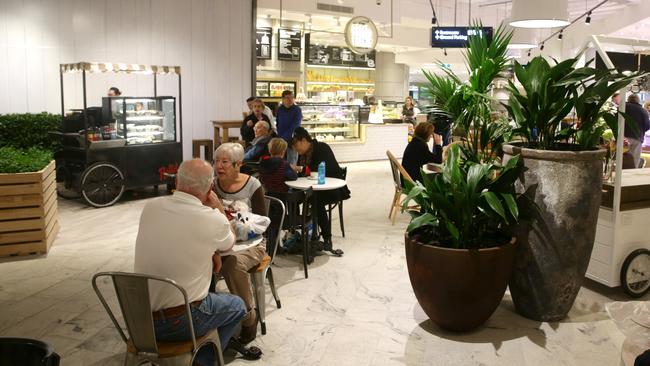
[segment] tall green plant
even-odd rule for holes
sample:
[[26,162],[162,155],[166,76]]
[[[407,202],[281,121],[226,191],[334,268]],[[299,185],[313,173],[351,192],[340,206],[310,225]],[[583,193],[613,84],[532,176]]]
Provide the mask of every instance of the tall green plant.
[[[574,68],[579,59],[573,58],[551,65],[542,56],[537,56],[524,66],[515,61],[515,74],[523,89],[519,90],[511,80],[509,84],[510,99],[506,109],[516,125],[513,135],[521,139],[526,147],[548,150],[570,149],[577,150],[588,150],[596,148],[600,138],[606,127],[597,122],[602,118],[613,131],[617,131],[617,115],[608,113],[602,106],[617,91],[629,85],[639,74],[626,75],[608,70],[597,70],[589,66]],[[561,122],[573,109],[579,122],[577,128],[561,128]],[[572,141],[568,146],[566,141]]]
[[[468,48],[463,52],[469,77],[467,82],[463,82],[454,72],[438,62],[443,71],[444,75],[439,75],[423,70],[424,74],[429,82],[428,91],[433,97],[434,107],[442,111],[467,133],[467,142],[463,144],[464,153],[468,160],[476,162],[493,160],[494,156],[499,153],[501,145],[508,130],[508,124],[493,124],[490,116],[493,100],[488,94],[492,83],[497,76],[506,70],[509,62],[507,56],[507,46],[513,36],[502,23],[496,30],[491,41],[484,37],[472,37],[468,39]],[[474,27],[478,31],[482,23],[474,23]]]
[[407,195],[402,209],[406,210],[412,201],[419,205],[418,211],[409,211],[413,219],[406,230],[412,235],[421,234],[423,242],[445,247],[469,249],[497,246],[502,244],[510,238],[507,228],[509,224],[514,224],[519,219],[519,207],[514,188],[514,184],[523,168],[518,162],[518,157],[512,158],[503,166],[492,163],[476,163],[462,160],[462,153],[458,145],[452,145],[442,173],[431,177],[423,173],[423,182],[405,182]]

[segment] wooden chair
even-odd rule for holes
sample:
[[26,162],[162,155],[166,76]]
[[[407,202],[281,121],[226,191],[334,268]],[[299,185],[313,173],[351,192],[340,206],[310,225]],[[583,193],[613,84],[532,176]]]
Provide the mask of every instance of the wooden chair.
[[201,148],[204,147],[204,160],[208,161],[208,162],[212,163],[213,159],[213,154],[214,150],[213,141],[208,139],[196,139],[192,141],[192,158],[201,158]]
[[393,226],[395,224],[396,216],[400,209],[402,204],[401,200],[402,190],[402,179],[406,180],[412,183],[414,183],[412,178],[395,157],[389,150],[386,151],[391,167],[395,190],[394,196],[391,205],[388,218],[391,219]]

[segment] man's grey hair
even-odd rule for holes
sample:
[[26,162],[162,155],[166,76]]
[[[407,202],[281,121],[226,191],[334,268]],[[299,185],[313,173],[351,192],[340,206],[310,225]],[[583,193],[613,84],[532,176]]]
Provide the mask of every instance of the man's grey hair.
[[237,143],[222,143],[215,151],[215,157],[226,155],[233,163],[241,163],[244,158],[244,150],[241,144]]
[[207,169],[198,169],[197,164],[200,166],[200,163],[194,163],[195,159],[182,162],[177,172],[177,183],[179,189],[185,190],[193,193],[202,194],[210,190],[213,183],[214,171],[210,165],[206,162],[202,161]]
[[628,96],[628,100],[627,101],[631,103],[635,103],[640,104],[640,98],[638,94],[632,94]]

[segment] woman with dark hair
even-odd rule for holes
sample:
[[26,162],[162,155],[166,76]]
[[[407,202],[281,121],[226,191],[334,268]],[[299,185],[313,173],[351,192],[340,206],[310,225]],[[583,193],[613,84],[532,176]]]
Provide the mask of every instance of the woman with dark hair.
[[122,96],[121,95],[121,91],[116,87],[112,87],[108,89],[107,96],[112,97]]
[[[304,167],[309,167],[311,171],[316,172],[320,163],[325,162],[326,171],[325,174],[328,177],[343,179],[344,171],[339,165],[330,147],[326,143],[320,142],[312,138],[308,132],[302,127],[297,127],[293,133],[292,144],[299,156],[298,165]],[[338,256],[342,255],[343,251],[339,249],[333,249],[332,244],[330,223],[327,216],[326,205],[350,198],[350,192],[347,186],[335,190],[323,191],[317,193],[315,206],[317,211],[320,233],[324,242],[324,250],[329,251]]]
[[[442,137],[434,132],[434,126],[430,123],[420,123],[415,128],[413,137],[405,149],[402,159],[402,165],[414,181],[422,181],[420,170],[424,164],[431,163],[442,163]],[[434,141],[433,151],[429,151],[428,142],[433,135]]]

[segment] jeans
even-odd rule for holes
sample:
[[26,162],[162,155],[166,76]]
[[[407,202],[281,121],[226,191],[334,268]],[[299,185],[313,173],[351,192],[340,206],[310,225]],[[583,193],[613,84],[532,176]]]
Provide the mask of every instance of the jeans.
[[[230,294],[218,293],[208,293],[207,297],[198,305],[190,305],[195,334],[198,338],[217,328],[219,334],[222,350],[224,350],[246,312],[246,308],[241,298]],[[158,341],[185,341],[191,339],[188,321],[185,312],[183,314],[173,317],[154,320],[155,335]],[[217,357],[212,347],[204,347],[199,350],[195,361],[202,365],[214,365]]]

